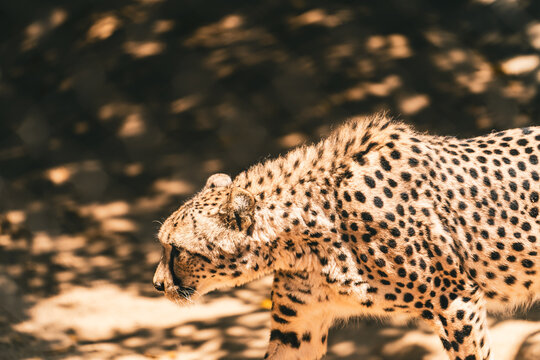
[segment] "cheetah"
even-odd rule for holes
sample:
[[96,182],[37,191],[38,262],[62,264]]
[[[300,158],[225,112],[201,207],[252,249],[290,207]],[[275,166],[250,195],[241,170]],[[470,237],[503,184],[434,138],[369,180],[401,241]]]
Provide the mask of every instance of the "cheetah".
[[283,156],[257,164],[232,179],[226,174],[212,174],[202,190],[173,213],[163,224],[158,234],[163,250],[153,281],[154,286],[175,302],[185,304],[216,288],[240,285],[267,274],[273,274],[270,342],[265,359],[318,359],[326,354],[328,329],[336,319],[365,315],[381,316],[402,313],[427,321],[439,337],[450,359],[463,360],[492,359],[485,312],[488,307],[508,308],[535,303],[540,294],[540,261],[538,257],[540,172],[540,126],[508,130],[465,140],[419,133],[410,126],[382,115],[351,119],[317,144],[297,148]]

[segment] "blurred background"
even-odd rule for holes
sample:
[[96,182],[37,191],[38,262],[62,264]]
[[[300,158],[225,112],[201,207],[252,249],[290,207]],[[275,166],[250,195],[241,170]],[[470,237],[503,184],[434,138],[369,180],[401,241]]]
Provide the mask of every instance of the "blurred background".
[[[540,2],[533,0],[374,1],[262,0],[258,1],[180,0],[2,0],[0,4],[0,359],[34,358],[105,359],[127,358],[196,359],[258,359],[264,354],[269,328],[268,302],[270,278],[263,279],[244,287],[210,294],[199,304],[180,310],[152,288],[151,279],[161,251],[155,236],[160,221],[203,185],[210,173],[225,172],[234,175],[251,164],[323,136],[347,118],[383,110],[421,129],[444,135],[470,136],[502,129],[540,124]],[[328,359],[445,359],[438,339],[425,326],[398,319],[387,321],[360,319],[331,330]],[[491,318],[496,359],[540,359],[540,311],[538,307],[511,316]]]

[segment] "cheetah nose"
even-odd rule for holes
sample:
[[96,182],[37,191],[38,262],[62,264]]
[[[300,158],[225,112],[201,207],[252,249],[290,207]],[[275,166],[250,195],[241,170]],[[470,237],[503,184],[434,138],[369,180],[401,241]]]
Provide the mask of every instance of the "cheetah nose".
[[161,292],[165,291],[164,290],[164,286],[163,282],[157,281],[155,282],[153,282],[153,284],[156,290],[160,291]]

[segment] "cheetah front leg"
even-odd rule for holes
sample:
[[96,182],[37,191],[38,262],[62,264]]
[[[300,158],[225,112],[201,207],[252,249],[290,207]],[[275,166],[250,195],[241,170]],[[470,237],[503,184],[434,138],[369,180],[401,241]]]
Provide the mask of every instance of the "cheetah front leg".
[[333,312],[327,298],[323,293],[319,285],[311,283],[308,272],[297,273],[277,272],[274,276],[274,281],[272,289],[271,333],[269,347],[264,359],[281,360],[312,360],[319,359],[327,352],[327,334],[333,320]]
[[487,331],[486,312],[483,300],[478,296],[474,299],[467,297],[458,297],[454,300],[447,301],[446,295],[441,295],[442,300],[441,308],[433,311],[427,310],[423,311],[422,316],[430,321],[437,330],[444,347],[448,354],[451,360],[491,360],[490,342]]

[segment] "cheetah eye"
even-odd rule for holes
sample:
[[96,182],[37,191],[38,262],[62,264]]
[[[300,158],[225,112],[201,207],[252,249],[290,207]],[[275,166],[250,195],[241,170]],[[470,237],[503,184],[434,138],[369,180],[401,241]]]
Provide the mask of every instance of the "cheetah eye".
[[237,225],[239,230],[242,231],[242,223],[241,218],[239,213],[235,211],[234,214],[234,215],[236,222]]
[[171,248],[170,256],[171,260],[175,258],[180,254],[181,250],[182,249],[173,244],[170,245],[172,245]]

